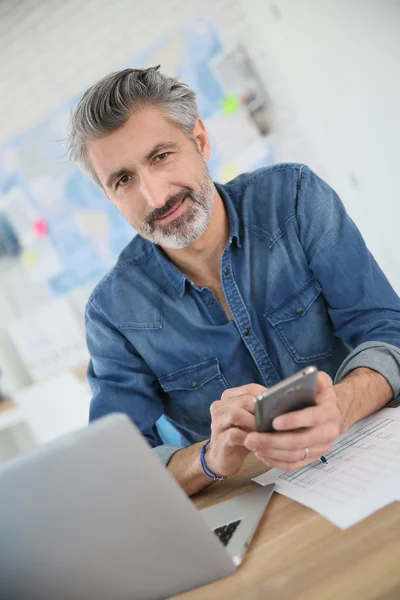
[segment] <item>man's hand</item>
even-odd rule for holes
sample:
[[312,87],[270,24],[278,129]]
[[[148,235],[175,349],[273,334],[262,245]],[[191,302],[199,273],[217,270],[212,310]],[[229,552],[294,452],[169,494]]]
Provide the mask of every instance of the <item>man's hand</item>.
[[[207,465],[219,475],[232,475],[239,471],[247,454],[254,450],[259,459],[268,465],[287,471],[293,471],[317,460],[330,446],[337,436],[357,421],[384,406],[394,396],[390,385],[382,375],[367,368],[359,368],[352,371],[339,383],[333,386],[331,378],[325,373],[319,371],[317,382],[317,406],[286,414],[276,418],[273,423],[277,433],[257,433],[254,414],[254,398],[266,389],[260,385],[252,384],[226,390],[220,400],[211,404],[211,441],[205,456]],[[202,471],[199,461],[200,448],[205,442],[199,442],[175,452],[168,464],[168,469],[188,494],[192,495],[213,482]],[[308,456],[305,460],[305,448],[308,448]],[[252,446],[253,438],[257,443]]]
[[247,449],[255,452],[256,456],[269,466],[290,472],[294,471],[319,459],[329,448],[342,431],[343,416],[339,408],[337,392],[329,375],[319,371],[317,381],[317,405],[282,415],[273,420],[274,433],[251,433],[246,436],[244,443]]
[[255,397],[267,389],[259,384],[249,384],[239,387],[228,389],[222,394],[221,399],[212,403],[210,408],[211,416],[211,435],[210,442],[205,455],[207,466],[220,476],[227,476],[232,475],[240,470],[245,458],[250,451],[244,444],[249,432],[255,431],[254,401]]

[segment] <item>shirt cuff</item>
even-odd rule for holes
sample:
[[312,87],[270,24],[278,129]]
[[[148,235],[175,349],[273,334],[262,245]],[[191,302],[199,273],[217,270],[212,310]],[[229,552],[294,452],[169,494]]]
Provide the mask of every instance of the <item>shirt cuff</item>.
[[169,462],[172,457],[176,452],[185,446],[181,446],[169,444],[164,444],[153,448],[153,450],[164,464],[167,466]]
[[357,368],[364,367],[372,369],[382,375],[389,383],[393,391],[393,398],[386,406],[396,405],[400,399],[400,348],[387,343],[386,342],[365,342],[354,349],[346,358],[337,371],[334,382],[335,384],[342,380],[348,373]]

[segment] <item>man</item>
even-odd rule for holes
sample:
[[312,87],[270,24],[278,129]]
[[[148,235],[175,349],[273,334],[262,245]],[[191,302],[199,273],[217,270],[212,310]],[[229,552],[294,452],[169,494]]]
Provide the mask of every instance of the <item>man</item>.
[[[86,92],[71,119],[69,134],[70,157],[99,187],[139,234],[123,251],[115,268],[99,283],[88,302],[86,317],[88,347],[91,355],[88,376],[93,392],[91,420],[116,410],[128,414],[188,494],[196,493],[218,477],[230,476],[240,469],[247,454],[252,450],[265,464],[291,471],[314,461],[353,423],[389,403],[400,395],[400,301],[367,249],[362,238],[334,191],[303,165],[283,164],[242,175],[225,185],[214,184],[206,168],[210,150],[208,135],[197,111],[195,94],[185,85],[160,73],[157,67],[144,70],[128,69],[105,77]],[[319,367],[317,405],[274,419],[275,433],[256,434],[253,407],[254,396],[310,363]],[[182,445],[163,444],[156,422],[163,413],[181,434]],[[203,447],[204,463],[199,458]]]

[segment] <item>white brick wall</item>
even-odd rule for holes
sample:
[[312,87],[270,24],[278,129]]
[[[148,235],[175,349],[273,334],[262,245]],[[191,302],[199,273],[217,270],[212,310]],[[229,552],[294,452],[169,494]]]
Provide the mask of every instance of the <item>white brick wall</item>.
[[[156,0],[150,3],[139,0],[28,0],[6,0],[0,3],[0,145],[20,131],[25,129],[109,72],[118,69],[152,44],[175,29],[199,17],[207,17],[215,23],[226,48],[241,40],[245,44],[263,79],[271,96],[275,99],[277,128],[282,124],[282,134],[279,141],[284,147],[285,160],[309,160],[323,172],[323,167],[309,148],[304,148],[304,157],[297,156],[297,148],[292,129],[297,114],[287,108],[289,104],[288,92],[277,72],[277,66],[269,55],[262,35],[257,35],[249,20],[245,0]],[[287,130],[291,131],[290,136],[284,136]]]
[[162,36],[197,16],[207,13],[214,19],[227,40],[248,34],[245,15],[239,2],[232,0],[158,0],[151,2],[140,0],[21,0],[0,2],[0,80],[1,84],[0,105],[0,144],[42,117],[110,71],[119,69],[124,62],[134,57]]

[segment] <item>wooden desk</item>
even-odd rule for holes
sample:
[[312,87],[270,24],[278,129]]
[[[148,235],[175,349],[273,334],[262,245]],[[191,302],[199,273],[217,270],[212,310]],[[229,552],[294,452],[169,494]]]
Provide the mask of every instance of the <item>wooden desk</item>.
[[[275,493],[272,498],[245,558],[242,564],[232,576],[174,597],[178,600],[233,600],[359,600],[375,599],[400,600],[400,503],[392,503],[358,524],[343,532],[311,510],[285,497]],[[216,482],[209,488],[192,499],[200,509],[220,501],[249,490],[258,485],[248,480],[266,470],[264,466],[251,454],[243,470],[234,477],[223,482]]]

